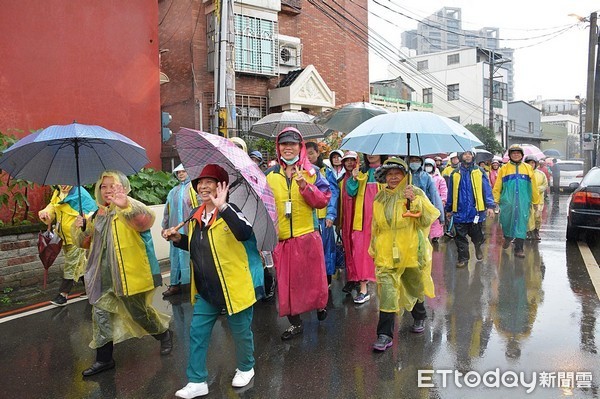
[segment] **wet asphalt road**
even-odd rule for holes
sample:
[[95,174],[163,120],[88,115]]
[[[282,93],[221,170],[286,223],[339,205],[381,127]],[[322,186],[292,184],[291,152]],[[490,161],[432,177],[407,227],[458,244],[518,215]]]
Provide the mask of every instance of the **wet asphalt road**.
[[[410,315],[406,314],[400,319],[393,347],[384,353],[373,353],[370,346],[374,340],[378,314],[376,296],[365,305],[356,305],[341,291],[343,280],[333,280],[327,321],[318,322],[315,313],[303,315],[305,330],[303,336],[283,343],[279,338],[288,321],[277,316],[276,303],[258,303],[255,307],[254,320],[256,375],[249,389],[237,391],[230,386],[235,369],[235,353],[225,317],[219,319],[214,328],[208,359],[210,398],[497,398],[516,397],[555,398],[565,396],[588,398],[599,397],[600,365],[596,337],[600,335],[600,325],[597,321],[600,303],[576,244],[565,244],[567,196],[551,197],[545,208],[541,244],[526,243],[526,259],[514,259],[511,251],[501,249],[502,234],[496,221],[487,221],[487,241],[484,260],[476,263],[473,249],[468,268],[456,269],[456,250],[453,242],[441,242],[434,253],[433,275],[437,297],[426,302],[428,317],[424,334],[417,335],[409,333]],[[170,356],[160,357],[158,343],[150,337],[127,341],[115,346],[116,369],[85,379],[80,374],[94,359],[94,351],[88,347],[91,337],[91,306],[84,300],[10,321],[0,320],[1,398],[173,398],[175,391],[185,385],[191,305],[183,298],[169,302],[163,300],[158,289],[154,301],[157,306],[172,315],[171,327],[175,333],[174,349]],[[470,388],[453,370],[479,376],[496,371],[500,387],[487,387],[473,379]],[[537,374],[535,387],[529,395],[523,385],[507,388],[511,382],[509,372],[523,372],[527,383]],[[418,369],[434,371],[431,387],[418,387]],[[586,240],[596,258],[600,260],[600,242],[591,234]],[[555,373],[550,387],[541,387],[541,372]],[[440,370],[450,370],[445,385]],[[592,381],[574,382],[575,377]],[[487,381],[494,386],[493,376]]]

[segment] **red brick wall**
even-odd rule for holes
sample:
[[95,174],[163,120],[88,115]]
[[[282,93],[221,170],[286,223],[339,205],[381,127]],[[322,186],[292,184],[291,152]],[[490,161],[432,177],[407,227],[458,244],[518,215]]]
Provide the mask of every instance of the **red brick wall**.
[[152,166],[159,167],[160,139],[157,3],[145,0],[77,0],[56,0],[52,1],[21,0],[3,2],[0,14],[0,94],[0,131],[12,133],[11,129],[21,129],[20,137],[34,130],[57,124],[69,124],[74,120],[86,124],[97,124],[126,135],[146,148]]
[[[330,19],[306,0],[302,0],[302,11],[299,15],[279,14],[279,30],[281,34],[298,37],[302,40],[303,49],[302,66],[313,64],[327,84],[330,89],[336,92],[336,105],[368,99],[369,86],[368,73],[368,50],[350,33],[345,32]],[[352,17],[353,16],[367,24],[367,12],[357,5],[367,8],[367,0],[349,1],[341,0],[336,2],[346,11],[346,17],[360,26]],[[336,8],[340,8],[334,3],[327,3]],[[346,22],[346,26],[350,27],[350,23]]]
[[[170,127],[175,133],[182,127],[199,128],[199,114],[197,102],[202,102],[203,126],[204,131],[209,131],[209,104],[214,88],[214,75],[207,70],[206,20],[204,6],[211,2],[204,3],[200,0],[161,0],[159,4],[159,36],[160,48],[170,50],[162,55],[162,71],[168,75],[171,82],[161,86],[161,108],[174,116]],[[336,91],[336,104],[363,100],[368,97],[369,86],[368,77],[368,51],[356,38],[342,30],[307,1],[302,0],[302,11],[297,16],[279,12],[279,30],[281,34],[298,37],[303,41],[303,67],[313,63],[331,90]],[[237,74],[236,79],[236,94],[267,96],[267,90],[277,85],[279,79],[259,76]],[[347,17],[353,15],[367,23],[367,12],[359,7],[353,2],[342,0],[338,3],[347,10]],[[163,156],[176,156],[176,152],[170,147],[171,141],[163,149]],[[367,0],[357,0],[361,6],[367,8]]]

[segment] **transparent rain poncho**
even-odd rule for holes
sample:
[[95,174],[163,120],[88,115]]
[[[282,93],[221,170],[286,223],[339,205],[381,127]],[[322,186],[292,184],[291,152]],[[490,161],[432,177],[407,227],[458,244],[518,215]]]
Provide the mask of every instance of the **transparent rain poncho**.
[[[153,250],[149,230],[154,220],[154,214],[148,207],[140,202],[128,197],[128,208],[121,209],[112,204],[108,206],[100,202],[100,185],[104,177],[113,177],[116,184],[122,184],[125,195],[130,192],[130,185],[128,180],[121,172],[105,171],[96,184],[96,200],[100,208],[93,218],[88,218],[85,232],[73,226],[71,233],[77,245],[90,248],[85,276],[86,289],[90,302],[93,306],[93,337],[89,347],[97,348],[111,341],[116,344],[129,338],[160,334],[168,328],[169,316],[158,312],[151,304],[155,288],[160,285],[160,272]],[[126,256],[126,246],[137,248],[139,257]],[[119,243],[113,239],[113,229],[120,223],[120,227]],[[117,262],[117,252],[121,261]],[[149,259],[146,263],[144,256]]]
[[401,216],[407,211],[407,201],[404,195],[404,190],[407,183],[406,176],[395,189],[385,188],[376,195],[373,207],[372,237],[369,252],[375,261],[380,310],[386,312],[401,312],[405,309],[410,312],[417,300],[423,301],[425,296],[434,297],[434,285],[431,277],[432,255],[432,247],[428,239],[431,224],[439,217],[439,211],[427,198],[424,192],[418,188],[413,186],[415,198],[410,205],[410,210],[415,213],[422,212],[418,218]]

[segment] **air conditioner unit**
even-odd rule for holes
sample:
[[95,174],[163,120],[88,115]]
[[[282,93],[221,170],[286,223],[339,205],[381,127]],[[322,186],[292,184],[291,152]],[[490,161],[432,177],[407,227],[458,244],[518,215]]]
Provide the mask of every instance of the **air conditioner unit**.
[[294,67],[301,67],[301,49],[299,44],[284,43],[280,44],[279,59],[279,64],[283,66]]

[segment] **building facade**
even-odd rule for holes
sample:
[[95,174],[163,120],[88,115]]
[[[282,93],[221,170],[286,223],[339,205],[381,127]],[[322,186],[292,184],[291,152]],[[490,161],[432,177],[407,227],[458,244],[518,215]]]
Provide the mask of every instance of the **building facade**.
[[[419,103],[430,104],[434,113],[448,117],[464,125],[469,124],[481,124],[489,127],[489,109],[490,101],[489,78],[490,74],[489,61],[490,57],[496,57],[500,55],[478,48],[462,48],[458,49],[427,54],[413,57],[409,61],[416,71],[410,74],[405,74],[399,70],[394,73],[401,74],[405,82],[414,89],[412,100]],[[495,72],[493,82],[493,111],[492,120],[498,141],[502,142],[502,134],[508,113],[507,70],[499,67]]]
[[[253,123],[270,113],[291,110],[318,113],[337,104],[363,100],[369,96],[367,39],[365,34],[349,29],[341,17],[331,16],[318,2],[294,0],[245,0],[234,2],[235,82],[235,126],[228,126],[229,136],[245,136]],[[218,49],[215,44],[215,32],[218,26],[215,11],[219,4],[212,1],[192,0],[159,1],[159,33],[161,53],[161,71],[168,76],[169,82],[161,86],[161,109],[174,117],[169,127],[176,133],[182,126],[214,132],[215,92],[214,72]],[[367,25],[367,0],[336,2],[334,7],[343,15],[351,16]],[[170,139],[162,148],[163,167],[170,168],[177,155]]]
[[498,27],[484,27],[478,30],[462,30],[462,9],[454,7],[443,7],[420,22],[415,30],[406,31],[401,34],[401,40],[402,46],[416,51],[417,55],[421,55],[467,47],[478,47],[488,49],[498,53],[505,59],[512,60],[504,66],[508,72],[507,79],[508,101],[512,101],[514,97],[514,49],[500,48],[500,32]]
[[544,140],[542,136],[541,123],[541,111],[528,103],[523,101],[514,101],[508,103],[508,110],[507,143],[507,147],[513,144],[531,144],[539,147]]

